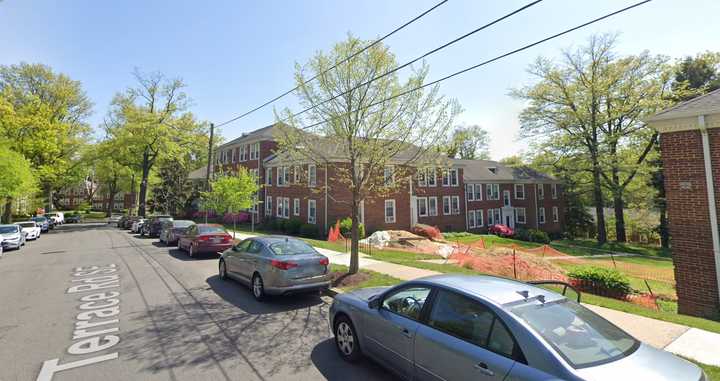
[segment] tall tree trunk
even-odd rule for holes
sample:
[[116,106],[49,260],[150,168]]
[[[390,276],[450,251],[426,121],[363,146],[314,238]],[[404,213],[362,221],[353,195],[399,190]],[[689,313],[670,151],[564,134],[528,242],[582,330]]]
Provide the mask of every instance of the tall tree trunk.
[[45,193],[47,198],[47,202],[45,206],[45,208],[46,212],[50,212],[53,211],[54,207],[53,200],[53,189],[51,184],[46,184],[44,188],[45,188]]
[[7,197],[5,201],[3,214],[2,217],[2,222],[6,224],[8,224],[12,223],[12,201],[13,201],[12,197]]
[[624,216],[624,201],[621,192],[617,191],[613,193],[613,201],[615,220],[616,242],[625,242],[627,241],[625,225]]
[[592,154],[593,176],[593,201],[595,206],[596,214],[597,236],[597,243],[602,244],[607,243],[606,225],[604,213],[604,203],[601,185],[601,169],[597,157]]
[[148,181],[150,169],[150,165],[149,158],[147,153],[143,154],[142,177],[140,185],[140,189],[138,211],[138,215],[145,218],[146,212],[146,200],[148,185]]
[[352,226],[351,227],[351,253],[350,264],[348,272],[350,274],[356,274],[359,270],[359,228],[358,213],[359,203],[357,200],[356,194],[353,194],[351,213]]
[[117,193],[117,192],[113,190],[109,192],[109,200],[107,205],[106,214],[107,217],[110,217],[114,208],[114,198]]

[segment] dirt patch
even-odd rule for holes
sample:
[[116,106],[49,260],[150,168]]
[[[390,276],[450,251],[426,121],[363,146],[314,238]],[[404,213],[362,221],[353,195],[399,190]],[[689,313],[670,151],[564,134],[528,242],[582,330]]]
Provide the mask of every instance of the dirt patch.
[[344,271],[332,271],[331,274],[333,287],[352,287],[365,282],[371,278],[371,275],[365,272],[360,272],[351,275]]
[[450,258],[457,261],[460,266],[485,273],[525,280],[555,280],[566,281],[567,279],[562,269],[549,262],[535,256],[526,254],[520,251],[501,247],[496,247],[489,249],[480,249],[468,246],[462,246],[457,248]]

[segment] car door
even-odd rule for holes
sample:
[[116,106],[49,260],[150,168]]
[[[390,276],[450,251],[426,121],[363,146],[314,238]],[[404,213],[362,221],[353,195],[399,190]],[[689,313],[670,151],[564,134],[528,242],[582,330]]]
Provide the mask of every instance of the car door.
[[229,272],[236,276],[243,276],[241,273],[242,262],[247,254],[247,250],[251,242],[251,239],[245,239],[233,247],[227,254],[224,258],[226,262],[227,270]]
[[435,296],[425,325],[418,328],[414,344],[415,379],[426,381],[473,380],[504,380],[512,368],[517,358],[523,357],[513,337],[499,318],[486,306],[478,300],[449,290],[439,289]]
[[400,289],[392,291],[384,296],[379,308],[374,313],[367,316],[363,332],[366,340],[367,349],[373,357],[395,371],[402,377],[408,379],[412,378],[413,368],[413,343],[423,309],[431,291],[430,286],[420,285],[409,285]]
[[197,226],[193,226],[187,230],[186,233],[181,236],[179,242],[179,246],[185,249],[189,249],[191,243],[195,236],[197,231]]
[[263,257],[262,250],[263,252],[263,247],[262,243],[256,240],[250,240],[250,243],[246,251],[242,254],[241,269],[242,274],[246,279],[250,280],[254,272],[260,268]]

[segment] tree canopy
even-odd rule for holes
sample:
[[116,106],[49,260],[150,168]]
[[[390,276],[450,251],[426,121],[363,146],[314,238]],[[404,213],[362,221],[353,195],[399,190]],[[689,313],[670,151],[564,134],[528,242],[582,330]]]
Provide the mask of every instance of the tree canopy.
[[478,125],[473,125],[469,126],[458,126],[452,133],[447,144],[446,153],[449,157],[463,159],[482,159],[486,160],[490,158],[489,152],[490,140],[488,132]]

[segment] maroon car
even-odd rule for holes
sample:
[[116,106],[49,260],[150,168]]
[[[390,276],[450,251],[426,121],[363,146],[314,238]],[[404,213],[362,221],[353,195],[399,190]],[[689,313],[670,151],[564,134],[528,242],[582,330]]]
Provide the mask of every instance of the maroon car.
[[198,224],[190,226],[185,234],[181,236],[178,241],[178,249],[187,251],[190,257],[194,257],[197,253],[216,253],[224,251],[232,247],[233,243],[232,236],[227,232],[223,226],[215,224]]

